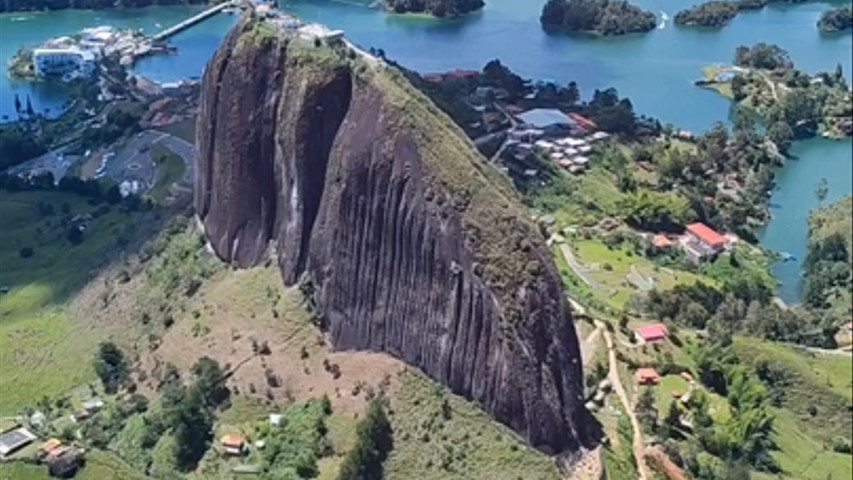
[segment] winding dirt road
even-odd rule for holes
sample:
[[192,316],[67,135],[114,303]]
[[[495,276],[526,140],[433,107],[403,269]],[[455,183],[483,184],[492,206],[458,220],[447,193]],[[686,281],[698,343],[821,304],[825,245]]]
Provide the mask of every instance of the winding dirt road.
[[[609,361],[609,378],[612,384],[613,388],[620,400],[631,422],[633,433],[632,447],[637,466],[639,476],[639,480],[652,480],[645,461],[645,451],[641,426],[635,414],[631,403],[618,375],[617,362],[614,343],[610,332],[604,327],[603,332],[608,351]],[[596,321],[596,325],[604,326],[602,322]]]

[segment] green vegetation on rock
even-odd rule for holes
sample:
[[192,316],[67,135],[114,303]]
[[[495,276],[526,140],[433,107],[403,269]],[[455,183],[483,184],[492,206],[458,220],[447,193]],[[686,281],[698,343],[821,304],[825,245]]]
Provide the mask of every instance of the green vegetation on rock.
[[544,6],[540,19],[543,27],[574,32],[590,32],[605,36],[620,35],[647,32],[653,30],[656,24],[656,18],[652,12],[646,11],[625,1],[595,0],[549,0]]
[[833,33],[845,31],[853,28],[853,7],[847,5],[830,8],[823,12],[817,24],[820,31],[824,33]]
[[483,0],[383,0],[384,5],[388,10],[398,14],[407,13],[426,13],[438,17],[456,17],[481,9],[485,4]]
[[853,279],[851,279],[851,268],[853,268],[853,237],[851,221],[851,212],[853,212],[853,197],[848,196],[832,204],[823,207],[813,212],[809,218],[809,251],[804,263],[805,277],[803,296],[805,303],[827,319],[829,326],[833,324],[837,326],[850,321],[853,310],[851,303],[853,296]]

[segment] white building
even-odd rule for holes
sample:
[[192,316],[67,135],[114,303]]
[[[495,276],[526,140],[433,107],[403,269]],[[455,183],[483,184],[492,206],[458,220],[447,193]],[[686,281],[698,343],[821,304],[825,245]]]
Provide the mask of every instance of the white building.
[[37,76],[42,77],[53,75],[60,75],[75,74],[83,76],[90,76],[95,70],[97,57],[95,52],[74,47],[68,48],[43,48],[35,49],[33,53],[33,62],[34,70]]

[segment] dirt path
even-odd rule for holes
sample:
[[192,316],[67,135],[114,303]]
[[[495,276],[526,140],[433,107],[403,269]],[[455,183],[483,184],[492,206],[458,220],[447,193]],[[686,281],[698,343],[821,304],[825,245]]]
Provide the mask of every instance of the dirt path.
[[604,329],[603,324],[596,322],[596,327],[581,343],[582,365],[588,365],[589,362],[594,355],[599,342],[598,341],[601,333]]
[[592,288],[596,288],[597,284],[594,279],[589,276],[586,270],[578,261],[571,250],[571,248],[565,243],[560,243],[559,246],[560,250],[566,261],[574,272],[585,283]]
[[[633,433],[632,447],[637,466],[639,476],[639,480],[651,480],[645,460],[644,454],[645,452],[641,426],[635,414],[631,403],[618,375],[617,364],[614,343],[609,331],[605,329],[603,331],[606,344],[608,349],[609,361],[609,378],[612,384],[613,388],[620,400],[631,422]],[[597,325],[601,324],[603,327],[603,323],[596,321]]]

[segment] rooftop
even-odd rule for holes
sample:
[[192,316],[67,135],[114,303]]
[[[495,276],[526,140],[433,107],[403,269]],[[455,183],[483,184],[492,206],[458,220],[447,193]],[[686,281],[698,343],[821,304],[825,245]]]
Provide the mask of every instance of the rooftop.
[[661,323],[657,324],[650,324],[639,327],[635,331],[642,339],[647,341],[652,340],[656,340],[665,338],[668,334],[667,326]]
[[246,440],[245,436],[238,434],[225,434],[221,439],[221,444],[228,447],[240,447],[244,444]]
[[700,222],[689,224],[685,226],[686,230],[693,234],[703,242],[713,246],[723,246],[725,243],[725,238],[715,231],[706,225]]
[[555,109],[536,108],[525,112],[519,115],[519,120],[528,125],[538,128],[544,128],[557,125],[573,125],[574,121],[568,116],[559,110]]

